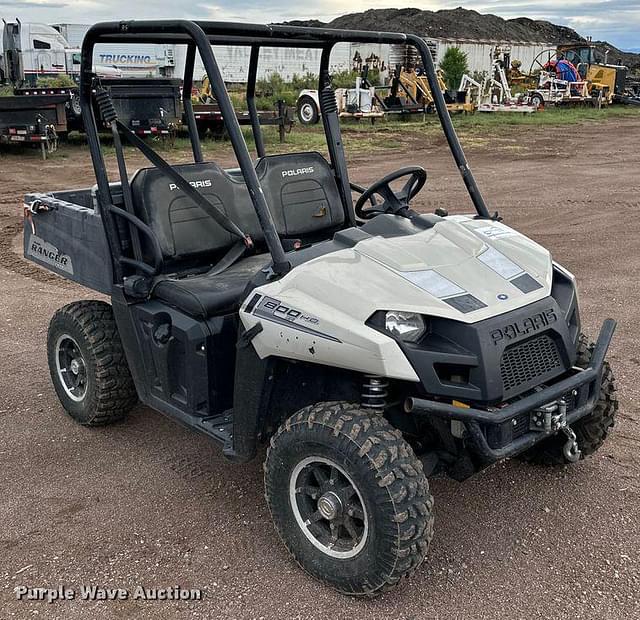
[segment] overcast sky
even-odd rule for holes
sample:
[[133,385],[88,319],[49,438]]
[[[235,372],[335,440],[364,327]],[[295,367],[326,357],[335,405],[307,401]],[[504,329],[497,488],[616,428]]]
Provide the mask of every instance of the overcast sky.
[[[323,0],[312,2],[273,0],[151,0],[145,2],[131,0],[0,0],[0,16],[8,20],[17,17],[24,21],[34,21],[50,23],[91,23],[104,20],[139,18],[163,18],[174,17],[245,21],[265,23],[290,19],[312,19],[329,20],[347,12],[355,12],[369,8],[408,6],[434,10],[459,6],[460,2],[421,0],[399,3],[387,0]],[[604,39],[624,49],[640,48],[640,0],[504,0],[472,0],[463,4],[465,8],[499,15],[506,18],[524,16],[536,19],[543,19],[572,27],[583,35],[591,35],[595,39]]]

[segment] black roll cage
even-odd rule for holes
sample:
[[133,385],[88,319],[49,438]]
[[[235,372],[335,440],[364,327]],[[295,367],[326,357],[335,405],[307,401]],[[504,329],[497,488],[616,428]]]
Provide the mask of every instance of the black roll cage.
[[[296,27],[284,25],[269,25],[179,20],[142,20],[99,23],[90,28],[83,41],[81,56],[80,99],[88,143],[96,177],[99,202],[120,216],[122,210],[114,206],[108,177],[100,146],[99,135],[91,99],[94,85],[93,52],[96,43],[111,43],[182,44],[187,46],[183,86],[183,104],[195,163],[204,161],[191,101],[191,95],[196,49],[200,55],[222,114],[228,134],[272,258],[274,274],[285,274],[290,266],[269,210],[248,149],[211,45],[249,46],[251,50],[246,95],[253,137],[258,157],[266,155],[255,99],[258,61],[261,47],[312,48],[322,50],[319,77],[320,104],[330,158],[348,223],[355,224],[346,164],[334,98],[330,93],[329,59],[333,47],[339,43],[411,44],[419,51],[434,100],[435,108],[456,164],[479,217],[490,218],[489,212],[471,171],[452,124],[438,81],[430,50],[422,38],[409,34]],[[121,279],[121,263],[132,265],[135,261],[121,258],[119,251],[114,267],[114,278]],[[136,218],[127,217],[143,234],[148,235]],[[106,224],[107,232],[116,233],[112,222]]]

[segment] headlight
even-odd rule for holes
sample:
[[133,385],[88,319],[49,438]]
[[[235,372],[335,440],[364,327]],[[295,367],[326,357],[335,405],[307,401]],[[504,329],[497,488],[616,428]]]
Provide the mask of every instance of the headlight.
[[402,340],[408,342],[416,342],[424,335],[426,328],[424,318],[419,314],[410,312],[394,311],[387,311],[385,315],[385,329]]

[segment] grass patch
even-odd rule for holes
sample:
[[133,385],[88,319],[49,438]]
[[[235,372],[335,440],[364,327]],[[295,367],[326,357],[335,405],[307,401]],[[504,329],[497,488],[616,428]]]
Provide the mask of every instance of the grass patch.
[[[484,148],[494,143],[496,147],[516,154],[527,150],[523,138],[512,129],[519,126],[543,127],[605,122],[615,119],[640,119],[640,107],[615,106],[602,110],[587,108],[549,109],[534,114],[505,113],[478,113],[471,115],[454,115],[453,122],[457,133],[465,148]],[[345,150],[348,155],[396,150],[404,148],[420,147],[422,143],[444,137],[437,117],[432,115],[423,120],[419,115],[404,121],[397,118],[375,120],[375,124],[365,121],[343,120],[341,127]],[[278,153],[316,151],[326,154],[326,143],[321,123],[311,128],[296,124],[291,132],[286,135],[286,142],[280,145],[277,127],[268,126],[262,128],[267,153]],[[172,140],[162,139],[150,143],[172,162],[190,161],[191,149],[189,138],[183,135]],[[206,159],[231,156],[232,150],[229,140],[214,140],[209,138],[201,142]],[[107,157],[115,155],[110,135],[103,134],[102,141],[103,152]],[[86,147],[83,135],[71,134],[68,146]],[[243,126],[242,131],[249,148],[253,150],[253,141],[250,127]],[[127,153],[136,152],[133,147],[125,146]],[[499,145],[495,143],[495,137],[500,139]],[[61,148],[61,156],[67,145]]]

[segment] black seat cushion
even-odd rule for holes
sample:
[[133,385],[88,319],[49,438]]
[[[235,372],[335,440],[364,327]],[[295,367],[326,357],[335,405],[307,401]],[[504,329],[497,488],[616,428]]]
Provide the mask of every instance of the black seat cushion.
[[157,282],[152,291],[152,297],[159,299],[172,306],[177,308],[190,315],[201,319],[236,311],[243,299],[246,288],[253,276],[270,263],[270,257],[267,253],[242,259],[221,274],[213,276],[205,275],[197,275],[175,278],[162,279]]

